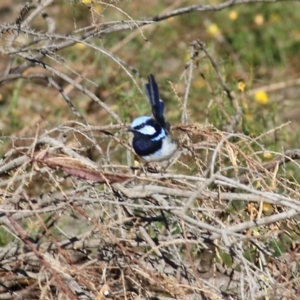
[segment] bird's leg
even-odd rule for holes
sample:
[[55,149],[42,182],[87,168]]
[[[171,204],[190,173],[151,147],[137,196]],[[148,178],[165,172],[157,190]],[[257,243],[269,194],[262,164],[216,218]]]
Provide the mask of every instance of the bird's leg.
[[156,167],[152,165],[148,162],[145,164],[145,168],[147,165],[147,171],[150,173],[158,173],[158,171]]

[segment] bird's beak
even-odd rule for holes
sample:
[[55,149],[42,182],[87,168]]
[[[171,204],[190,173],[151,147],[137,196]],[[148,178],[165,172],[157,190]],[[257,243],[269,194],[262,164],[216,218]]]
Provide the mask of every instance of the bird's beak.
[[126,130],[126,132],[134,132],[134,130],[130,127],[129,126]]

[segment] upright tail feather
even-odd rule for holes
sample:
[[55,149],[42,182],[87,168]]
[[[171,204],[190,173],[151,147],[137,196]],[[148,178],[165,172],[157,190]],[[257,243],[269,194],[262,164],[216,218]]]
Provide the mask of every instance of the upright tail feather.
[[148,77],[148,81],[145,85],[146,94],[150,103],[152,109],[152,113],[155,119],[162,127],[168,131],[170,126],[168,122],[167,123],[164,117],[164,103],[160,98],[159,93],[159,89],[154,77],[151,73]]

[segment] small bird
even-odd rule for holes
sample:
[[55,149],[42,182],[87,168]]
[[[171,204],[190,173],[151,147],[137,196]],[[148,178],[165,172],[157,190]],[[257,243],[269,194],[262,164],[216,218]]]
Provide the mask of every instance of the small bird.
[[142,116],[133,120],[129,129],[134,135],[132,143],[133,148],[137,155],[141,157],[148,162],[156,162],[170,159],[177,149],[177,144],[175,140],[174,141],[169,133],[170,125],[164,118],[164,102],[160,99],[158,86],[153,75],[148,75],[148,81],[145,85],[146,94],[152,109],[153,118],[150,116]]

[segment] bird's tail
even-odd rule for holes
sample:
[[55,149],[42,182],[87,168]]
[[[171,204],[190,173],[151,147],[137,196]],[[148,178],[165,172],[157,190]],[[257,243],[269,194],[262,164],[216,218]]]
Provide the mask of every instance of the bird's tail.
[[170,126],[168,122],[167,123],[164,117],[164,103],[160,98],[159,93],[159,89],[154,77],[151,73],[148,77],[148,81],[145,85],[146,94],[150,103],[152,109],[152,113],[155,119],[162,127],[168,131],[169,131]]

